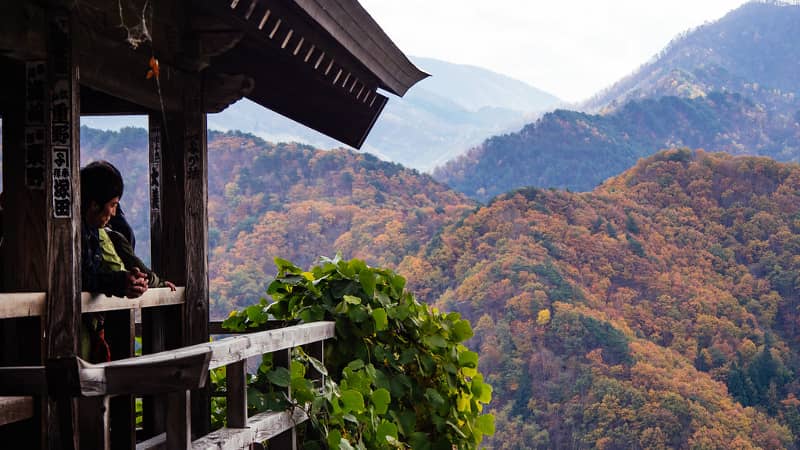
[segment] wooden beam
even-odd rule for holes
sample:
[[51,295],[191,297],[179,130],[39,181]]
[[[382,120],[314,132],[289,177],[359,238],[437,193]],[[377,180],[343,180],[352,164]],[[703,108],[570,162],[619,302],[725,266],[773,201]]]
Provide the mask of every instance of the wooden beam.
[[[151,258],[153,270],[176,284],[185,284],[186,276],[185,260],[176,256],[185,254],[183,148],[183,117],[180,113],[153,111],[149,115],[149,143]],[[142,342],[144,355],[181,347],[183,332],[182,327],[183,307],[144,310],[142,316]],[[156,436],[166,431],[167,400],[165,396],[144,396],[143,401],[143,430],[146,437]]]
[[40,395],[46,394],[47,390],[47,380],[45,368],[42,366],[27,366],[15,367],[0,367],[0,395],[9,396]]
[[[108,404],[110,423],[114,424],[108,436],[110,448],[122,450],[126,449],[131,450],[136,446],[136,425],[135,398],[130,392],[110,398]],[[133,309],[106,312],[106,338],[111,344],[111,361],[135,357],[135,314]]]
[[[83,398],[78,399],[79,411],[79,421],[81,444],[81,450],[111,450],[110,423],[110,399],[106,395],[101,397]],[[123,449],[124,447],[112,447]]]
[[147,450],[157,448],[163,448],[167,441],[166,436],[166,432],[162,432],[162,433],[140,442],[136,446],[136,450]]
[[247,419],[247,385],[246,380],[247,370],[247,359],[236,363],[231,364],[226,367],[226,403],[227,425],[230,428],[242,428],[246,427]]
[[[48,10],[47,31],[47,82],[49,96],[45,106],[47,112],[45,160],[45,181],[47,224],[47,253],[46,272],[48,276],[45,318],[45,359],[74,357],[78,350],[80,314],[80,247],[79,128],[80,107],[79,100],[78,69],[74,55],[74,17],[66,10]],[[46,416],[48,442],[51,448],[76,449],[80,447],[75,401],[65,396],[50,398]]]
[[142,296],[133,299],[125,297],[120,297],[106,296],[102,294],[96,294],[85,292],[81,293],[81,298],[82,312],[94,312],[124,310],[128,309],[132,310],[184,304],[185,287],[177,287],[175,292],[168,288],[149,288]]
[[307,414],[300,407],[287,411],[258,413],[248,419],[246,428],[224,428],[215,431],[200,439],[196,440],[192,443],[192,448],[196,450],[218,449],[223,450],[230,450],[248,448],[251,444],[258,443],[268,440],[308,420]]
[[[288,450],[297,450],[297,435],[295,427],[292,427],[270,439],[270,446]],[[282,367],[288,370],[291,370],[291,349],[274,352],[273,355],[273,365],[276,367]],[[285,389],[285,394],[291,403],[292,395],[291,385]]]
[[14,397],[0,397],[0,426],[28,419],[34,417],[34,398],[30,397],[23,397],[18,396]]
[[[208,263],[208,215],[207,208],[208,190],[207,186],[208,180],[207,170],[208,162],[206,117],[202,107],[203,81],[200,76],[187,79],[184,85],[184,140],[184,185],[185,247],[184,260],[186,264],[186,298],[183,325],[185,345],[204,343],[209,341],[208,323],[209,319]],[[206,435],[210,429],[210,392],[208,387],[192,392],[192,417],[193,435]]]
[[81,367],[79,371],[80,395],[91,396],[133,394],[144,395],[149,394],[175,392],[179,390],[194,389],[205,386],[211,352],[206,348],[196,346],[185,349],[163,352],[156,354],[92,365],[81,360]]
[[46,292],[33,292],[31,293],[4,293],[0,294],[0,319],[18,318],[27,317],[38,317],[43,315],[45,307],[46,296]]
[[[185,287],[177,287],[174,292],[167,288],[151,288],[141,296],[135,299],[108,296],[86,292],[81,293],[81,302],[82,312],[95,312],[133,309],[144,309],[183,304]],[[32,317],[38,317],[44,314],[47,293],[43,292],[32,292],[30,293],[0,293],[0,319]]]
[[2,66],[8,78],[8,103],[3,104],[3,189],[5,199],[3,232],[4,236],[3,253],[3,266],[10,269],[2,271],[2,283],[5,290],[11,292],[44,291],[47,284],[46,267],[42,262],[46,260],[46,229],[45,186],[46,128],[47,76],[45,62],[39,61],[27,63],[11,63]]
[[191,391],[187,390],[185,391],[170,393],[168,397],[167,426],[166,447],[169,449],[182,450],[191,448],[191,427],[192,423],[191,412]]
[[212,349],[212,355],[210,363],[210,369],[221,367],[248,358],[291,348],[331,338],[335,336],[335,326],[333,322],[314,322],[273,330],[264,331],[243,336],[237,336],[223,339],[206,344]]

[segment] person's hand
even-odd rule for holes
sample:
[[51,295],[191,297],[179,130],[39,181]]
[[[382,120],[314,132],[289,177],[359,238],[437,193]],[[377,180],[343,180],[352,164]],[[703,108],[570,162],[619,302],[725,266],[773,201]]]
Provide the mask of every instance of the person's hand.
[[139,270],[137,267],[133,267],[130,271],[127,272],[126,279],[126,297],[132,298],[136,298],[142,295],[148,288],[147,275]]
[[176,287],[172,282],[168,281],[165,280],[164,282],[166,286],[170,288],[171,291],[176,291]]

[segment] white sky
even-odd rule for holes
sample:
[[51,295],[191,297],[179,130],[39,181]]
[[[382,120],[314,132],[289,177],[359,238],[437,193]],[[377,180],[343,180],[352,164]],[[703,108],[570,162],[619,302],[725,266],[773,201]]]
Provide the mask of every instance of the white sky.
[[713,22],[746,2],[742,0],[473,0],[359,0],[362,5],[406,54],[434,58],[456,63],[475,65],[518,79],[570,102],[584,100],[632,72],[660,51],[679,33],[707,22]]

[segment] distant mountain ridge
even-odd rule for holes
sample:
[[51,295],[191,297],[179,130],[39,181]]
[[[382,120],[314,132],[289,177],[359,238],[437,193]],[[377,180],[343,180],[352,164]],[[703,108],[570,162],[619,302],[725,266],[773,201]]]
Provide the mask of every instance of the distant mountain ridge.
[[738,92],[766,106],[768,110],[780,110],[794,103],[800,91],[800,5],[796,2],[766,1],[752,1],[731,12],[716,22],[704,25],[681,35],[672,41],[658,56],[635,72],[584,103],[581,108],[590,111],[602,111],[622,106],[629,100],[673,95],[685,97],[696,97],[712,91]]
[[433,171],[437,179],[483,202],[505,191],[526,186],[549,187],[586,191],[631,166],[638,159],[665,148],[686,146],[714,151],[768,156],[783,161],[797,161],[800,157],[800,102],[800,5],[771,2],[752,2],[741,7],[714,23],[703,26],[676,39],[658,58],[582,106],[587,111],[600,111],[596,114],[560,110],[547,114],[518,132],[495,136]]
[[409,93],[420,97],[422,91],[431,92],[439,96],[447,98],[469,111],[477,111],[483,108],[500,108],[524,112],[544,111],[565,103],[555,96],[513,78],[477,66],[445,62],[437,59],[411,56],[411,61],[421,69],[433,75],[417,84]]
[[[453,158],[492,135],[516,130],[542,113],[562,103],[559,99],[520,81],[478,67],[454,64],[429,58],[412,58],[432,76],[417,84],[402,98],[389,95],[389,101],[361,149],[385,160],[400,163],[407,167],[427,171]],[[208,115],[208,129],[220,131],[241,131],[253,134],[269,142],[297,142],[323,149],[339,148],[344,145],[243,98],[220,113]],[[130,118],[107,117],[99,118],[85,117],[82,122],[92,128],[119,129],[132,124]],[[135,119],[138,126],[146,127],[146,121]]]
[[[539,114],[561,103],[558,98],[513,79],[478,67],[454,64],[429,58],[411,58],[432,76],[417,84],[402,98],[392,96],[361,149],[386,160],[400,163],[407,167],[427,171],[467,150],[489,136],[517,129]],[[209,128],[224,131],[239,130],[252,133],[266,140],[274,142],[300,142],[320,148],[337,148],[342,144],[243,99],[221,113],[208,116]]]
[[800,155],[800,126],[796,121],[768,112],[740,94],[712,92],[705,96],[692,99],[673,96],[633,101],[606,115],[593,115],[569,110],[555,110],[516,133],[492,137],[479,146],[434,171],[434,177],[471,197],[484,201],[504,192],[523,186],[551,187],[576,191],[589,191],[609,177],[620,173],[657,150],[678,147],[702,148],[711,151],[723,151],[733,154],[755,154],[769,156],[779,160],[797,160]]

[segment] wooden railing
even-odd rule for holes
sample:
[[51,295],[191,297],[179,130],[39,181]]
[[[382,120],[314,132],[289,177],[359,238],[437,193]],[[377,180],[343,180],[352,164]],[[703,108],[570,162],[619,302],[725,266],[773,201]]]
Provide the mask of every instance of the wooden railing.
[[[85,292],[81,295],[82,312],[92,312],[126,310],[139,310],[149,308],[184,304],[184,287],[178,287],[175,292],[165,288],[154,288],[147,291],[141,296],[135,299],[114,297],[92,294]],[[0,293],[0,319],[40,318],[44,313],[46,306],[46,295],[43,291],[32,293]],[[28,419],[34,416],[34,399],[28,395],[20,397],[0,397],[0,426]]]
[[[334,337],[334,323],[318,322],[237,335],[207,343],[99,364],[90,364],[78,357],[49,361],[43,366],[0,367],[0,397],[0,420],[0,425],[32,417],[34,409],[33,396],[45,396],[65,400],[72,398],[94,399],[100,415],[95,422],[106,429],[101,442],[94,442],[91,447],[108,448],[109,399],[114,396],[167,395],[166,432],[136,444],[137,450],[161,447],[172,449],[240,449],[293,432],[295,426],[308,418],[301,409],[267,412],[247,417],[246,359],[273,352],[275,363],[288,366],[290,349],[300,346],[317,345],[314,353],[322,357],[322,341]],[[206,387],[208,371],[226,366],[227,406],[227,426],[195,440],[191,440],[190,390]],[[146,308],[183,303],[183,289],[174,292],[164,289],[152,289],[138,299],[123,299],[83,294],[82,299],[83,312]],[[44,294],[0,294],[0,319],[40,316],[44,310]]]
[[[184,287],[178,287],[175,292],[165,288],[155,288],[149,289],[141,296],[135,299],[105,296],[101,294],[91,294],[84,291],[81,296],[82,313],[131,309],[142,309],[163,306],[184,304]],[[0,319],[35,317],[41,317],[45,311],[46,294],[42,292],[35,293],[0,293]]]

